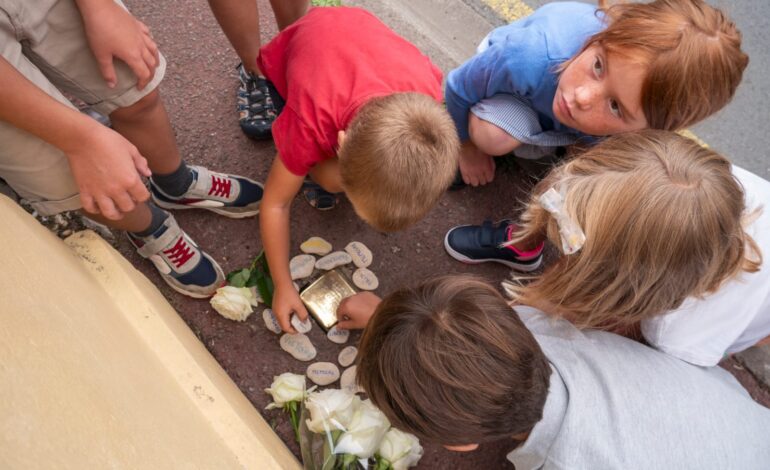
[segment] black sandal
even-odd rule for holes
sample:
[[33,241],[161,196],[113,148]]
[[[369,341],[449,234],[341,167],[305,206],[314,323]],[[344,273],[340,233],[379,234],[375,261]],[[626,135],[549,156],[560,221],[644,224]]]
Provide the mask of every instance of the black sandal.
[[320,186],[313,182],[307,181],[303,183],[302,190],[303,195],[308,204],[315,209],[323,211],[330,210],[336,207],[339,202],[337,195],[326,191]]

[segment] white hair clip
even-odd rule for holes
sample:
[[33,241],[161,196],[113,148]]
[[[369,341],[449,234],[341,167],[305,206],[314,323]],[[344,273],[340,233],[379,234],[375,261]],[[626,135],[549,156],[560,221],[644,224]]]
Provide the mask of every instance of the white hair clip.
[[572,254],[580,250],[586,241],[586,237],[580,226],[564,212],[564,197],[552,187],[539,197],[539,201],[543,208],[553,215],[556,220],[559,230],[562,243],[562,249],[565,254]]

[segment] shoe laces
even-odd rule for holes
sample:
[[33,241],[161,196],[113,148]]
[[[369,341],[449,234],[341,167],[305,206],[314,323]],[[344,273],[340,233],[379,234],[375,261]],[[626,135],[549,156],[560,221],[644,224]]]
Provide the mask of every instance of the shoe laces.
[[229,198],[232,185],[231,179],[224,177],[217,176],[212,174],[212,185],[210,189],[208,194],[211,195],[220,197]]
[[180,236],[175,243],[172,248],[163,250],[163,252],[177,269],[181,268],[184,264],[194,256],[195,252],[185,239],[184,236]]

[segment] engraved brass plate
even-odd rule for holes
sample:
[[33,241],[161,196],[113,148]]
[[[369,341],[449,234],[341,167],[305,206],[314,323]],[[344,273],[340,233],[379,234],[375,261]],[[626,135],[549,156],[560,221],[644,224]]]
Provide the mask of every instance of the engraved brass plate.
[[336,270],[332,270],[322,276],[301,292],[300,296],[310,313],[324,330],[328,330],[337,323],[337,317],[336,312],[341,300],[355,294],[357,292],[344,275]]

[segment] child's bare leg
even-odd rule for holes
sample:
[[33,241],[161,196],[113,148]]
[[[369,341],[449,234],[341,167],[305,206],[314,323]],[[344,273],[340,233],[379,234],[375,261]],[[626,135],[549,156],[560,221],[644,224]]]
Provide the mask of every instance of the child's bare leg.
[[500,156],[508,154],[522,144],[501,128],[479,118],[474,114],[470,112],[469,119],[469,131],[470,139],[478,149],[480,151],[491,156]]
[[270,0],[279,30],[282,30],[304,15],[308,10],[310,4],[310,0]]
[[156,89],[132,105],[115,111],[109,115],[114,129],[137,147],[139,151],[147,160],[149,166],[153,173],[168,174],[177,170],[181,163],[181,159],[168,116],[161,100],[159,91]]
[[463,143],[460,161],[460,169],[465,183],[475,186],[487,184],[494,179],[495,165],[493,157],[507,154],[519,146],[520,142],[513,138],[502,129],[469,113],[469,140]]
[[149,227],[151,223],[152,215],[147,203],[138,203],[132,212],[122,213],[123,217],[118,220],[108,219],[102,215],[85,212],[82,212],[89,218],[113,229],[136,233],[144,231]]
[[260,75],[256,64],[256,60],[260,46],[260,36],[259,15],[256,0],[209,0],[210,7],[217,21],[245,67],[249,72]]
[[343,191],[339,167],[339,160],[336,158],[330,158],[316,165],[311,169],[310,174],[311,178],[326,191],[332,193],[338,193]]

